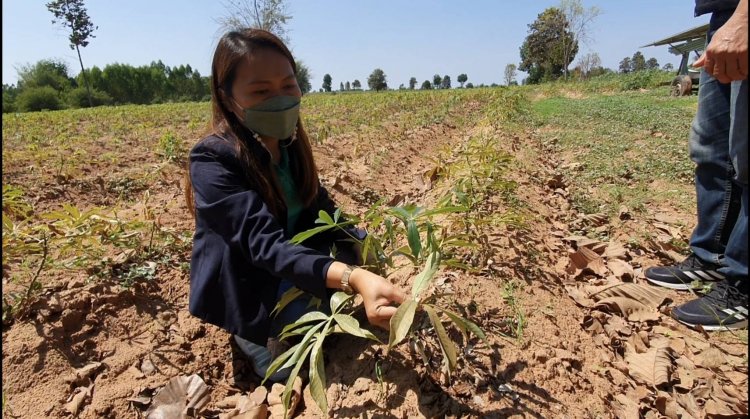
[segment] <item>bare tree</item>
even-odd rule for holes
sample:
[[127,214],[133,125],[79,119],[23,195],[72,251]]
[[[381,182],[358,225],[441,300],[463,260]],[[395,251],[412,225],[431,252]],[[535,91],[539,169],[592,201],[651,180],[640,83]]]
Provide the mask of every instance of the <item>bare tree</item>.
[[288,31],[286,28],[287,21],[292,19],[284,0],[230,0],[221,2],[227,11],[227,15],[216,19],[224,30],[234,30],[246,28],[253,28],[266,30],[274,34],[283,40],[287,44],[289,44]]
[[564,71],[565,78],[568,79],[568,63],[573,60],[574,51],[580,43],[588,45],[590,40],[589,29],[590,25],[596,17],[600,15],[601,11],[598,7],[594,6],[587,9],[583,5],[581,0],[561,0],[559,7],[567,21],[567,29],[563,24],[563,30],[566,30],[573,34],[572,40],[565,36],[560,37],[563,55]]
[[516,74],[517,74],[516,70],[517,68],[515,64],[511,63],[506,65],[504,73],[504,78],[505,84],[509,86],[513,82],[515,81]]
[[601,59],[597,53],[589,53],[579,58],[577,66],[580,69],[581,79],[587,79],[592,71],[596,68],[601,66]]

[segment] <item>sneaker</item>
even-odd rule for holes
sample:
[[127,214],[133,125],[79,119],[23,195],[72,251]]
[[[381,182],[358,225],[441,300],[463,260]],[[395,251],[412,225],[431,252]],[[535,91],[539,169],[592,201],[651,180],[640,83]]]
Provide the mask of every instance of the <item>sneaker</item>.
[[[253,343],[234,334],[234,338],[239,348],[249,359],[255,373],[262,379],[266,377],[266,374],[274,358],[281,353],[274,354],[266,347]],[[282,370],[278,370],[268,378],[273,382],[278,382],[286,380],[291,374],[292,366]]]
[[672,309],[671,314],[677,321],[692,327],[699,325],[706,331],[716,331],[731,330],[747,328],[748,322],[748,290],[750,284],[747,278],[727,280],[713,284],[711,291],[707,294],[699,298],[683,304]]
[[695,254],[692,254],[683,261],[675,265],[667,266],[650,267],[645,272],[645,277],[647,281],[653,284],[664,287],[677,290],[687,290],[697,287],[692,284],[710,281],[720,281],[725,279],[724,274],[718,272],[720,265],[705,262],[699,259]]

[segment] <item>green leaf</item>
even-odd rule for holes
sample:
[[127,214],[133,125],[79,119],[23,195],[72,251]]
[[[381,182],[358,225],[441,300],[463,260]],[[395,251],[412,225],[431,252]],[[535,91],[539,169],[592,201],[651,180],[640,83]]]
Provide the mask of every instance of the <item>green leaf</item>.
[[281,297],[273,310],[270,314],[274,316],[279,313],[291,302],[300,296],[304,294],[304,291],[296,287],[292,287],[285,292]]
[[450,339],[436,311],[430,305],[424,305],[423,308],[427,313],[431,322],[435,328],[437,336],[444,354],[448,362],[449,371],[454,371],[457,364],[457,359],[456,348],[454,344]]
[[323,352],[322,347],[323,342],[329,328],[327,327],[318,334],[316,342],[312,349],[310,363],[309,375],[310,381],[310,392],[317,405],[320,409],[324,416],[328,416],[328,407],[326,395],[326,381]]
[[327,225],[316,227],[312,229],[301,232],[295,235],[290,241],[293,244],[297,244],[301,243],[311,237],[315,235],[333,228],[337,225],[334,224],[332,225]]
[[266,374],[261,384],[265,383],[265,381],[277,371],[281,365],[283,365],[298,349],[302,343],[298,343],[290,348],[281,355],[275,359],[273,361],[267,370]]
[[[285,412],[284,417],[286,419],[292,392],[293,388],[294,379],[299,375],[299,372],[312,348],[309,344],[302,354],[300,358],[300,362],[297,362],[292,370],[288,379],[287,380],[284,391],[282,397]],[[299,395],[302,397],[302,394]]]
[[380,342],[380,340],[372,333],[368,330],[361,328],[357,320],[353,317],[349,315],[341,314],[335,314],[333,317],[336,322],[341,328],[345,332],[352,335]]
[[466,212],[469,209],[465,206],[448,206],[444,207],[437,208],[426,211],[418,215],[419,218],[428,217],[441,214],[450,213]]
[[285,332],[283,332],[279,335],[279,339],[286,339],[292,336],[296,336],[304,334],[311,329],[315,325],[304,325]]
[[319,214],[319,217],[316,221],[316,223],[323,224],[332,225],[330,226],[336,225],[336,223],[326,211],[322,210],[320,210],[318,216]]
[[333,294],[330,300],[330,307],[332,313],[337,313],[338,311],[343,305],[345,303],[354,297],[354,295],[350,295],[342,291],[338,291]]
[[409,331],[413,322],[414,317],[417,306],[417,301],[413,299],[408,299],[401,304],[394,315],[390,318],[390,334],[388,347],[391,348],[398,344],[405,338]]
[[409,220],[407,224],[407,236],[410,249],[413,256],[418,259],[421,251],[421,241],[417,225],[415,221]]
[[299,346],[297,350],[279,369],[284,369],[289,367],[297,363],[301,359],[305,359],[301,355],[305,347],[309,347],[312,342],[312,338],[315,333],[327,323],[321,322],[312,327],[305,335],[302,339]]
[[410,213],[405,209],[402,207],[392,207],[391,209],[390,207],[390,212],[400,219],[406,224],[411,217]]
[[424,268],[416,278],[413,285],[412,292],[412,296],[417,299],[423,291],[429,287],[432,279],[439,268],[440,260],[440,255],[437,251],[430,253],[425,263]]
[[333,219],[335,223],[338,223],[338,221],[340,218],[342,213],[340,208],[337,208],[334,213],[334,215]]
[[444,308],[436,307],[436,308],[444,313],[462,330],[468,330],[473,334],[478,337],[484,342],[489,345],[489,344],[483,331],[474,323],[458,314]]

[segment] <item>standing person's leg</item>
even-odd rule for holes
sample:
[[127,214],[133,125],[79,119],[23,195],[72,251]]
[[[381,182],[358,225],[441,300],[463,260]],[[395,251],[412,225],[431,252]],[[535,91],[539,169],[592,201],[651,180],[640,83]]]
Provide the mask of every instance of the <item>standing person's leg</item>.
[[748,307],[748,245],[748,159],[747,149],[748,135],[748,99],[747,80],[733,82],[731,86],[731,126],[729,136],[729,153],[735,174],[734,188],[739,191],[740,203],[739,214],[727,240],[723,262],[725,266],[720,270],[728,279],[714,285],[710,293],[702,297],[679,306],[672,310],[672,314],[678,321],[690,325],[700,325],[707,330],[717,330],[738,329],[747,327]]
[[[723,280],[726,276],[719,270],[723,264],[727,241],[736,221],[740,205],[740,191],[733,182],[734,174],[729,152],[730,110],[731,86],[721,83],[703,69],[701,74],[697,112],[692,124],[689,141],[690,157],[696,165],[695,176],[697,211],[697,223],[690,240],[692,254],[681,263],[671,266],[649,268],[645,273],[646,279],[654,284],[674,289],[686,290],[692,288],[691,284],[695,281],[710,281]],[[709,43],[715,29],[706,37]]]

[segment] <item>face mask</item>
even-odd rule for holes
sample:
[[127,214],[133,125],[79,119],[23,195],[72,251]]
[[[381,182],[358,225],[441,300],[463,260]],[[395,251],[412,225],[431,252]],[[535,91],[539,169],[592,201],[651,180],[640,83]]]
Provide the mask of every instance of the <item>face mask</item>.
[[243,122],[246,127],[252,131],[264,136],[279,139],[286,139],[292,136],[297,125],[299,116],[300,98],[293,96],[276,96],[250,108],[243,109],[244,113],[244,118]]

